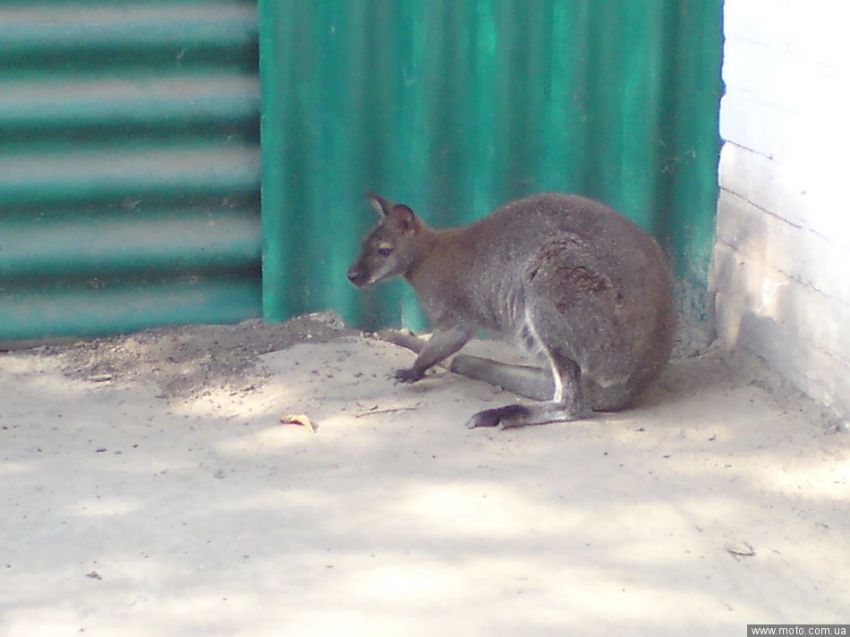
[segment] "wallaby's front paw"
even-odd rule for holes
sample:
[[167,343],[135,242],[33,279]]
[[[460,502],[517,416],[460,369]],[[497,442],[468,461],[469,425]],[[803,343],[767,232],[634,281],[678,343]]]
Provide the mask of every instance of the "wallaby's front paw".
[[393,376],[397,382],[408,383],[413,383],[423,378],[425,373],[413,367],[410,368],[400,369],[395,372]]

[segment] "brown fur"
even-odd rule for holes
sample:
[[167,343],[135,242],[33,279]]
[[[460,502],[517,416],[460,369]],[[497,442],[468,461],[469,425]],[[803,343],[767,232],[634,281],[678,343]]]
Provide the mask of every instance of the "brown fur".
[[460,349],[480,327],[517,337],[543,356],[551,367],[556,389],[554,402],[534,407],[512,405],[473,416],[471,426],[493,425],[512,426],[574,419],[585,415],[592,409],[624,409],[665,364],[671,350],[673,313],[670,275],[658,244],[635,224],[599,202],[577,196],[548,193],[513,201],[467,227],[440,230],[430,228],[408,208],[371,195],[374,207],[382,213],[381,221],[364,241],[360,255],[349,271],[349,279],[358,287],[403,275],[415,289],[435,331],[411,368],[397,371],[396,378],[411,383],[423,377],[426,369]]

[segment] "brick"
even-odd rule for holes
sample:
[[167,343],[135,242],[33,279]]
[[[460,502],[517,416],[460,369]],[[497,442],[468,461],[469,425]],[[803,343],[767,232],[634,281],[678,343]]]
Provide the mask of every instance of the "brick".
[[838,122],[848,108],[848,97],[844,88],[848,69],[844,65],[832,67],[798,56],[795,50],[778,51],[761,44],[733,39],[726,42],[724,48],[723,75],[727,94],[744,93],[764,104],[773,105],[787,111],[805,115],[825,111],[832,113],[831,117]]
[[717,223],[717,240],[732,247],[750,259],[775,269],[803,285],[813,288],[838,302],[850,305],[850,256],[846,250],[827,239],[808,230],[796,227],[755,207],[744,199],[728,192],[721,192],[718,208]]
[[802,157],[792,162],[780,162],[734,144],[726,143],[722,149],[719,167],[719,183],[722,188],[791,223],[826,237],[841,250],[850,250],[850,203],[845,185],[844,163],[825,154],[812,157]]
[[804,285],[763,261],[745,254],[724,243],[718,243],[715,250],[711,276],[712,289],[727,294],[727,299],[734,295],[739,304],[755,316],[769,319],[782,326],[788,337],[806,347],[815,347],[843,360],[850,366],[850,332],[846,327],[850,322],[850,304],[839,303],[833,298]]
[[844,68],[850,47],[845,32],[850,9],[846,3],[838,0],[727,0],[724,5],[724,29],[727,40],[743,40],[768,46],[778,51],[792,51],[799,57],[816,61],[823,65]]

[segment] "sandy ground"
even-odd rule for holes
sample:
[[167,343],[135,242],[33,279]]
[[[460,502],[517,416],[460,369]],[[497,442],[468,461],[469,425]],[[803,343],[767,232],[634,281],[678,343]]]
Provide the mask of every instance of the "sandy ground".
[[[474,410],[511,401],[509,393],[442,371],[414,386],[394,386],[387,375],[413,358],[411,353],[343,330],[330,316],[281,326],[198,327],[156,331],[121,339],[0,354],[0,635],[242,635],[331,636],[744,635],[747,622],[849,622],[850,612],[850,437],[845,426],[783,384],[751,358],[710,350],[701,356],[676,360],[637,409],[574,423],[506,431],[465,429],[462,424]],[[307,413],[318,430],[278,422],[283,413]]]

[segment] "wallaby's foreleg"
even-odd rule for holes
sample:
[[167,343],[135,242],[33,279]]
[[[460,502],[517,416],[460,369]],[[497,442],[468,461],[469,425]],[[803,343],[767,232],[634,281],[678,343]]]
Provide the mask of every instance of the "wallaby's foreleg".
[[454,329],[435,332],[432,336],[423,346],[412,366],[408,368],[400,369],[395,372],[394,377],[397,381],[409,383],[415,382],[421,379],[429,368],[455,353],[466,343],[471,339],[472,331]]
[[[537,400],[547,400],[553,396],[553,383],[552,376],[546,370],[533,366],[505,364],[491,359],[471,355],[459,354],[446,368],[455,373],[495,385],[516,394]],[[420,353],[427,342],[414,335],[394,330],[383,330],[379,335],[382,339],[415,352]]]

